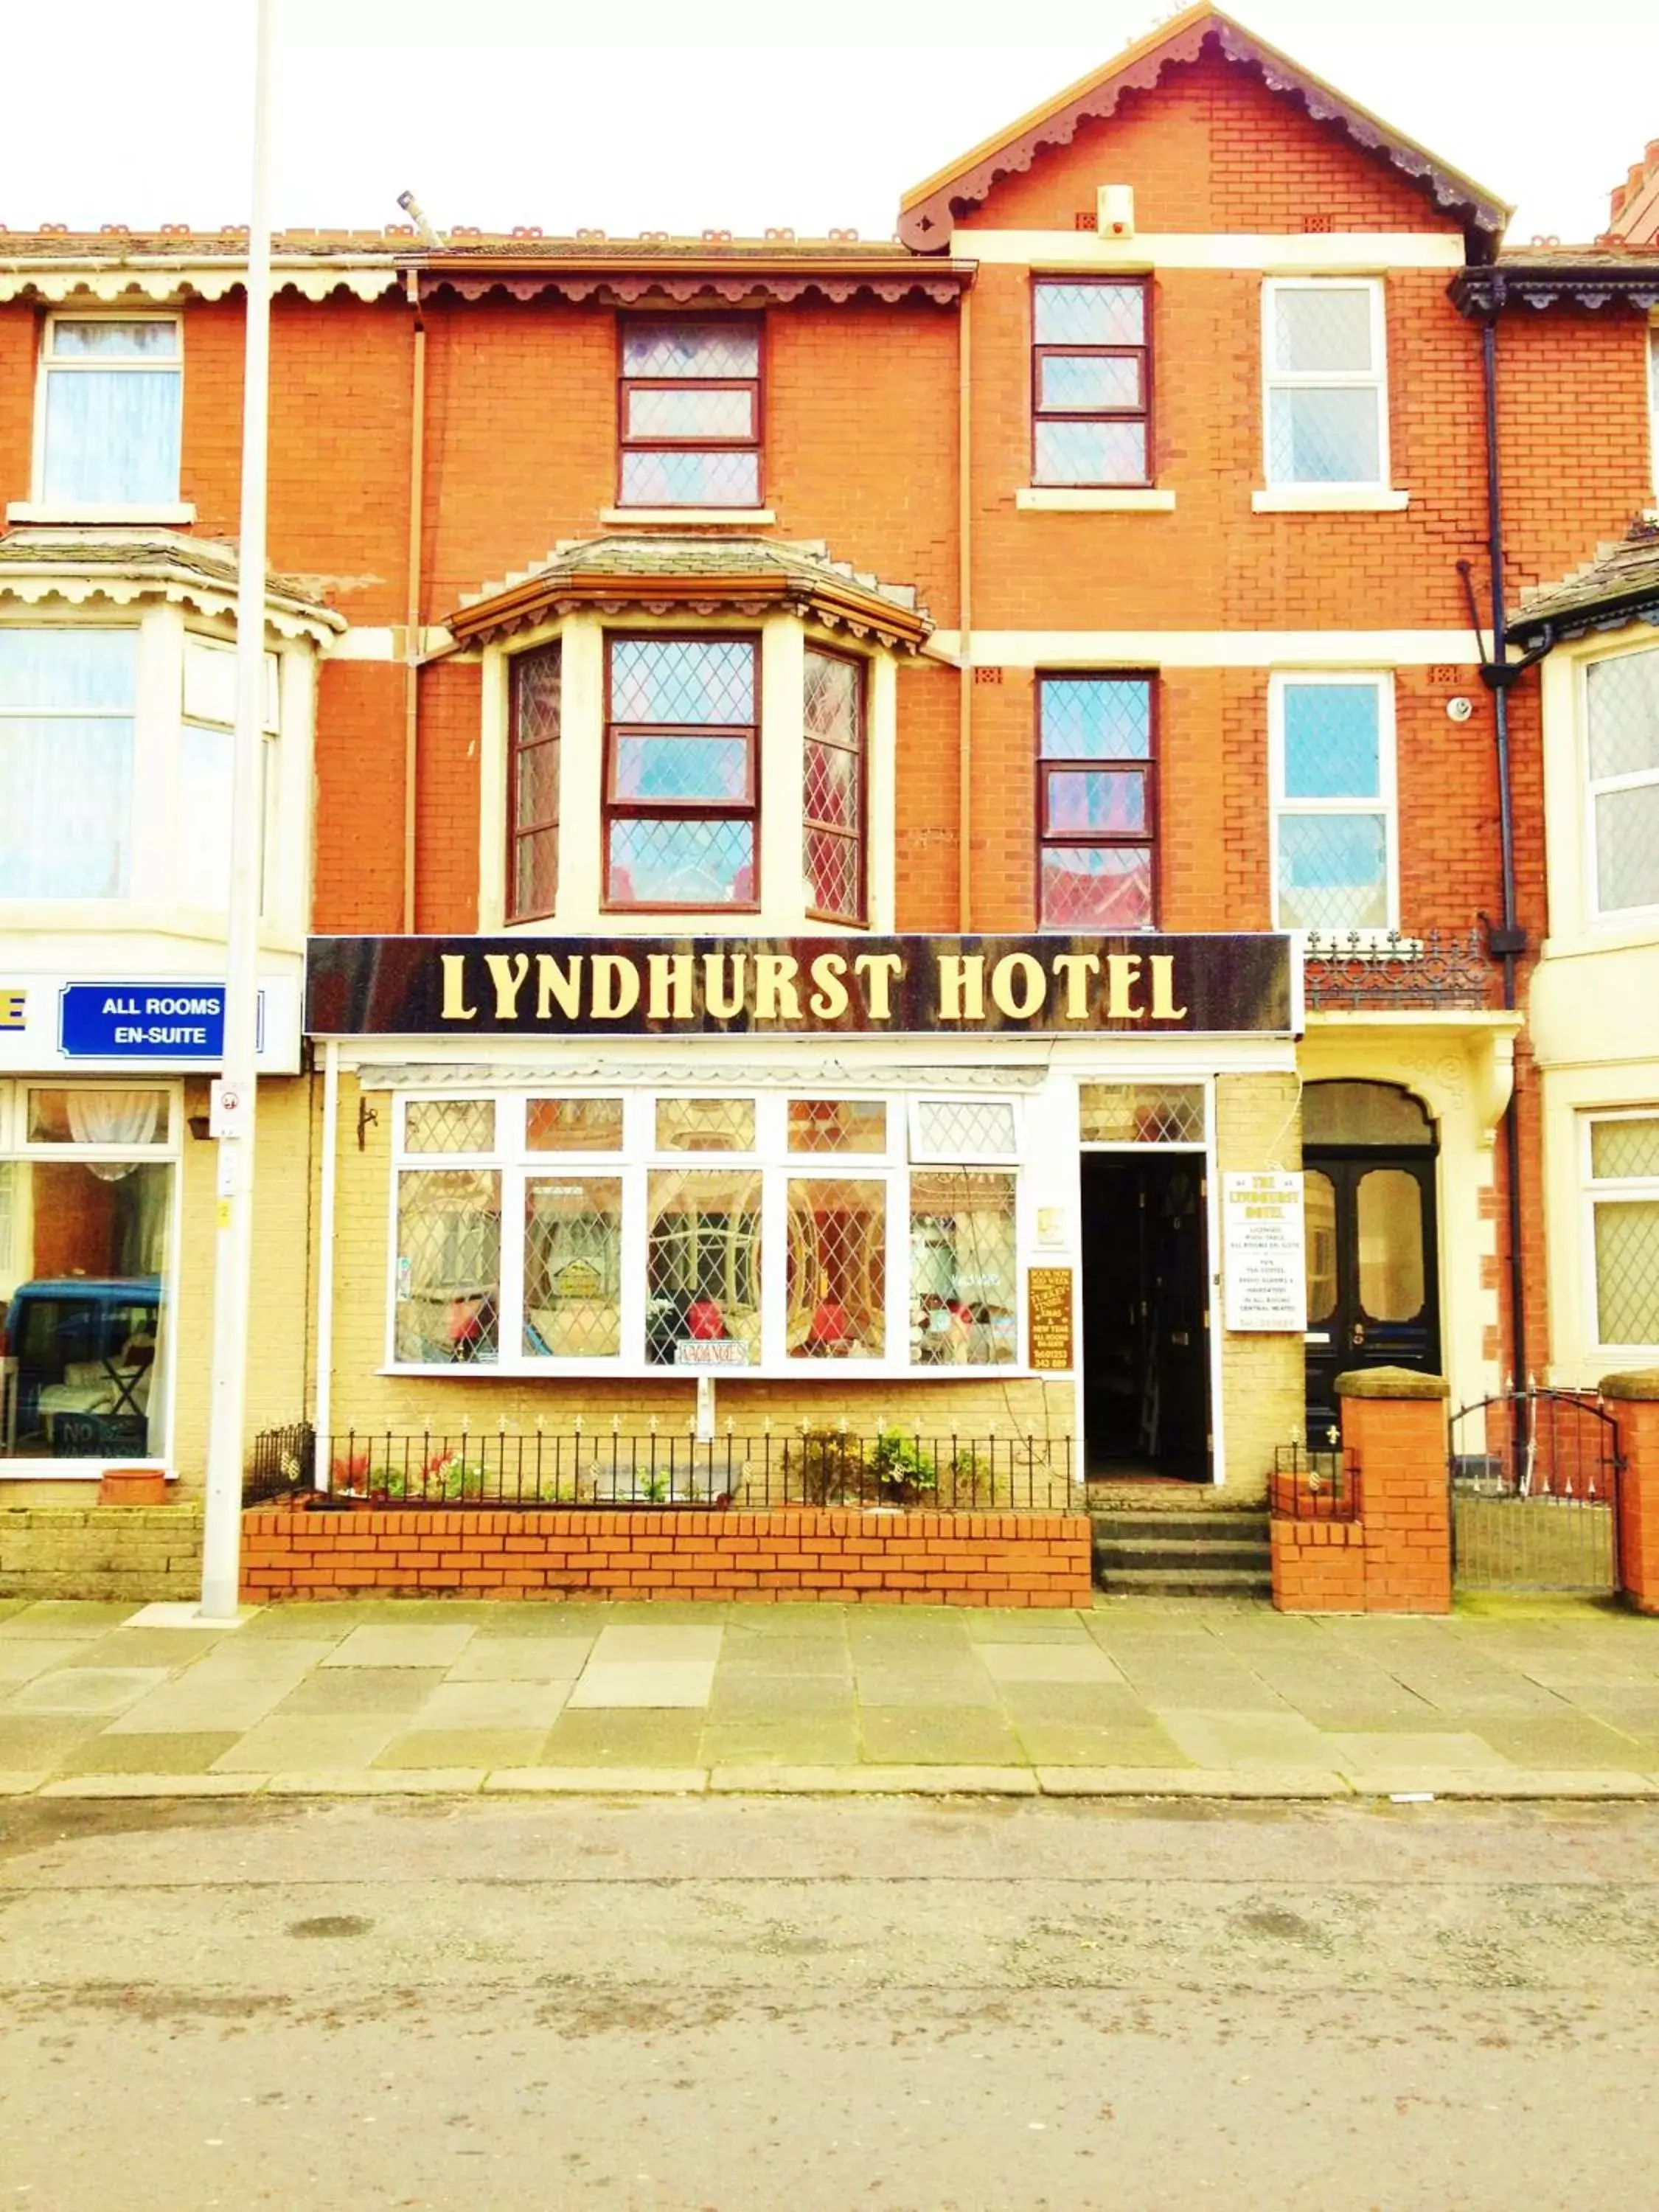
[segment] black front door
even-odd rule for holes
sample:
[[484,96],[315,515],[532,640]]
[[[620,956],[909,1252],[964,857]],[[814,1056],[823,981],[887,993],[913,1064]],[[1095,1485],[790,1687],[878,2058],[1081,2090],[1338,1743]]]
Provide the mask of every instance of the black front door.
[[1097,1474],[1155,1474],[1201,1481],[1209,1477],[1207,1304],[1203,1159],[1200,1155],[1151,1152],[1142,1154],[1085,1154],[1082,1160],[1083,1227],[1083,1358],[1088,1465]]
[[1329,1443],[1339,1421],[1334,1380],[1350,1369],[1387,1364],[1438,1372],[1440,1354],[1433,1153],[1424,1150],[1395,1152],[1366,1148],[1346,1151],[1308,1150],[1304,1158],[1308,1277],[1306,1358],[1307,1438],[1317,1449]]

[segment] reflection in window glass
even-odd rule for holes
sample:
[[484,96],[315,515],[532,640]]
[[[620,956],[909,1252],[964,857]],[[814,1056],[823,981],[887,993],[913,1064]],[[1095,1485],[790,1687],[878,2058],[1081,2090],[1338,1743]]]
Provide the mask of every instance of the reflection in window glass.
[[0,1297],[7,1355],[0,1452],[11,1458],[123,1459],[158,1457],[165,1453],[164,1331],[172,1321],[167,1280],[173,1168],[168,1162],[79,1159],[66,1157],[0,1164],[5,1222],[0,1238]]
[[536,1177],[526,1184],[524,1350],[528,1355],[615,1357],[621,1350],[621,1182],[616,1178]]
[[657,1366],[752,1365],[760,1362],[761,1175],[757,1169],[653,1170],[648,1178],[646,1360]]
[[880,1358],[885,1352],[885,1182],[877,1180],[792,1179],[788,1184],[787,1304],[787,1347],[792,1357],[856,1359]]
[[1006,1101],[966,1098],[951,1100],[922,1100],[913,1103],[912,1157],[921,1160],[949,1160],[956,1157],[1012,1156],[1015,1148],[1014,1106]]
[[500,1297],[501,1178],[498,1172],[483,1170],[416,1170],[398,1175],[395,1357],[410,1364],[493,1363],[498,1356]]
[[885,1102],[818,1098],[791,1100],[787,1104],[788,1148],[792,1152],[881,1154],[886,1148],[886,1108]]
[[405,1109],[404,1149],[416,1152],[483,1153],[494,1149],[496,1111],[492,1098],[453,1100],[409,1100]]
[[526,1103],[526,1141],[530,1151],[557,1152],[611,1152],[621,1149],[623,1136],[623,1101],[616,1097],[532,1098]]
[[755,1145],[755,1102],[750,1098],[661,1098],[656,1104],[656,1149],[660,1152],[753,1151]]
[[1356,1198],[1359,1303],[1364,1315],[1380,1322],[1409,1322],[1421,1314],[1425,1298],[1422,1191],[1417,1177],[1403,1170],[1378,1169],[1367,1171],[1358,1180]]
[[1335,1310],[1338,1291],[1336,1205],[1334,1185],[1328,1176],[1310,1169],[1304,1176],[1304,1224],[1309,1326],[1316,1327],[1330,1320]]
[[909,1355],[913,1364],[961,1366],[1012,1364],[1018,1347],[1015,1177],[1006,1173],[943,1169],[916,1172],[911,1176]]

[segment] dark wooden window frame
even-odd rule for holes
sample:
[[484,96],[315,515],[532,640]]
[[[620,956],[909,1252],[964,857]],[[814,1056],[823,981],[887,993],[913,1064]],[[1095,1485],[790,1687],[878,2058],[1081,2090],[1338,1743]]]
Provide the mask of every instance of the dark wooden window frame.
[[[1063,275],[1051,271],[1033,275],[1031,293],[1030,445],[1031,484],[1036,488],[1085,489],[1146,489],[1154,484],[1152,312],[1154,303],[1152,280],[1145,275]],[[1142,343],[1139,347],[1125,345],[1091,346],[1040,343],[1036,337],[1037,294],[1044,285],[1091,289],[1137,287],[1142,294]],[[1142,476],[1134,479],[1106,478],[1045,483],[1037,469],[1038,428],[1044,422],[1139,422],[1144,424],[1145,464]],[[1042,408],[1041,401],[1042,362],[1050,356],[1097,358],[1133,358],[1139,362],[1141,405],[1134,408],[1078,410]]]
[[[514,924],[549,919],[556,910],[558,873],[558,837],[562,763],[557,757],[562,744],[562,640],[556,639],[511,656],[509,666],[508,736],[507,759],[507,871],[503,908],[505,921]],[[561,730],[526,745],[521,733],[520,699],[525,666],[531,659],[544,653],[557,655],[560,662]],[[554,848],[553,890],[547,903],[520,908],[517,902],[519,849],[526,840],[551,834]],[[556,755],[550,813],[545,819],[526,822],[520,814],[520,764],[526,752],[550,749]]]
[[[605,736],[601,803],[601,908],[602,912],[722,914],[759,911],[761,902],[761,756],[760,736],[761,684],[760,641],[755,634],[714,631],[647,632],[608,630],[605,634]],[[744,817],[752,823],[753,883],[750,898],[714,903],[613,898],[611,890],[611,829],[613,820],[660,820],[730,819]],[[742,643],[749,648],[751,660],[751,694],[757,720],[751,724],[677,724],[617,723],[612,714],[612,669],[615,647],[628,641],[662,645],[692,643]],[[617,799],[612,797],[619,738],[699,738],[742,736],[747,740],[748,787],[744,800],[678,801]]]
[[[1160,701],[1156,671],[1144,669],[1059,669],[1039,671],[1034,684],[1035,750],[1036,769],[1035,863],[1037,927],[1062,929],[1077,925],[1048,922],[1043,913],[1043,860],[1048,848],[1149,848],[1151,866],[1151,914],[1144,927],[1152,930],[1161,927],[1163,914],[1162,851],[1159,827]],[[1146,757],[1046,756],[1043,750],[1042,703],[1044,685],[1048,682],[1138,683],[1146,685],[1148,698],[1148,751]],[[1054,769],[1137,773],[1142,776],[1146,797],[1146,828],[1135,832],[1089,832],[1050,830],[1048,821],[1048,774]]]
[[[617,505],[651,510],[655,507],[681,507],[694,512],[708,501],[629,501],[624,483],[625,455],[629,452],[754,452],[756,458],[755,509],[765,506],[763,431],[767,355],[767,324],[764,315],[689,313],[682,319],[699,325],[716,324],[753,329],[757,342],[757,374],[753,379],[678,377],[633,378],[625,374],[627,334],[630,327],[675,320],[670,313],[619,314],[617,320]],[[629,433],[629,403],[631,392],[742,390],[751,393],[752,437],[635,437]],[[732,506],[731,513],[747,513],[747,507]]]
[[[810,834],[814,831],[856,845],[857,912],[846,914],[813,905],[808,907],[809,918],[868,927],[868,880],[869,753],[868,713],[869,667],[861,656],[838,652],[808,638],[805,650],[809,654],[846,662],[854,668],[856,680],[856,736],[852,747],[838,746],[835,740],[803,727],[802,804],[802,834],[804,861]],[[856,827],[853,830],[810,816],[806,811],[805,748],[815,743],[854,753],[859,764],[859,799]]]

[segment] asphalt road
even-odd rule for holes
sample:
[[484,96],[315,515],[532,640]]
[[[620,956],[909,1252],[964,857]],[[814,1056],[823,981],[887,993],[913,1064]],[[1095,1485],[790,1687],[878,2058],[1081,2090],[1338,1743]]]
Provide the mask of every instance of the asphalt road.
[[1632,1807],[1146,1807],[1036,1802],[741,1801],[499,1803],[459,1802],[11,1803],[0,1808],[0,2212],[191,2212],[213,2206],[714,2212],[1191,2208],[1504,2208],[1504,2212],[1659,2203],[1659,2167],[1646,2099],[1659,2052],[1659,1810]]

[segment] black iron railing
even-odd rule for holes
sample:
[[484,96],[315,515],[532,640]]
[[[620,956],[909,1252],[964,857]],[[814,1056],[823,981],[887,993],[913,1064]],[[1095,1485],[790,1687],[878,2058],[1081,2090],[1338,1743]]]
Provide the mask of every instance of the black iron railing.
[[245,1501],[421,1507],[781,1509],[829,1506],[955,1512],[1080,1510],[1073,1439],[1027,1433],[932,1436],[890,1426],[860,1436],[841,1431],[766,1429],[755,1435],[726,1431],[711,1439],[665,1429],[630,1433],[572,1426],[530,1431],[343,1431],[323,1440],[302,1426],[266,1431],[258,1438],[244,1489]]
[[1320,1450],[1294,1443],[1276,1447],[1274,1468],[1270,1481],[1270,1507],[1273,1516],[1300,1521],[1355,1522],[1362,1519],[1361,1470],[1356,1456],[1340,1449]]
[[1412,1007],[1467,1010],[1482,1008],[1492,1002],[1498,973],[1478,926],[1465,933],[1431,931],[1419,937],[1400,933],[1309,933],[1305,948],[1304,992],[1310,1007],[1360,1011]]
[[1622,1464],[1617,1419],[1592,1393],[1536,1388],[1502,1394],[1462,1408],[1449,1419],[1449,1472],[1454,1579],[1462,1589],[1611,1593],[1620,1586],[1619,1489]]

